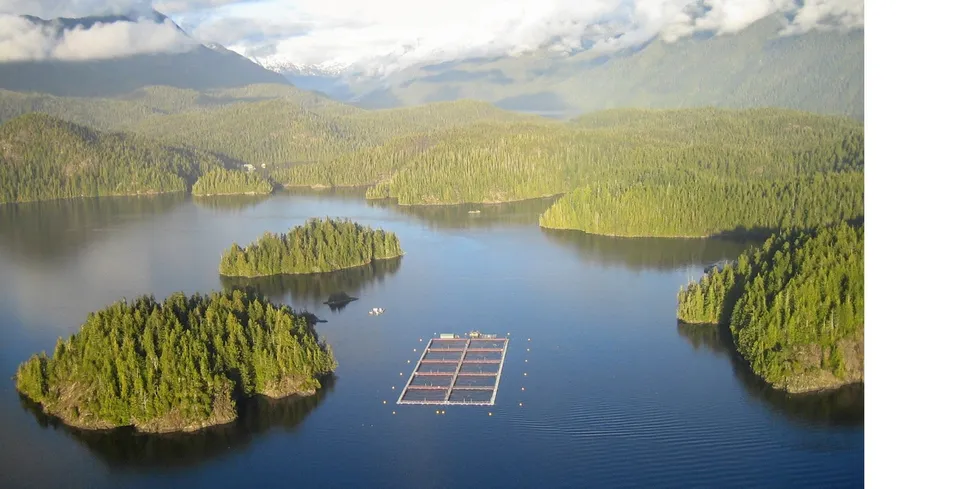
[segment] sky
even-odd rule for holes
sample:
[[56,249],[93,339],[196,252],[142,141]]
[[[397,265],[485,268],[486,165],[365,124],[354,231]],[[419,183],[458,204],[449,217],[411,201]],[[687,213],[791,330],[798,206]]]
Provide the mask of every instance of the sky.
[[20,59],[79,59],[122,56],[138,52],[187,50],[189,41],[175,28],[145,21],[122,28],[100,25],[91,32],[62,35],[23,23],[16,15],[28,14],[44,18],[151,12],[152,8],[169,16],[197,41],[216,43],[268,65],[293,65],[354,70],[366,74],[385,75],[419,63],[429,64],[471,57],[517,55],[541,49],[568,54],[586,49],[607,52],[643,43],[658,35],[670,42],[702,31],[722,35],[735,33],[765,16],[780,13],[786,18],[785,35],[794,35],[817,29],[862,27],[864,22],[863,0],[360,0],[348,1],[326,0],[0,0],[0,61]]

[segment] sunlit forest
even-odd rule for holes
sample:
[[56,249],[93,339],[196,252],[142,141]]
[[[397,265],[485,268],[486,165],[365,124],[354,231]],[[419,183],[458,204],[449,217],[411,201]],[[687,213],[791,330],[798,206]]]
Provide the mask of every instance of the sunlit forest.
[[222,254],[219,269],[220,275],[252,277],[286,274],[321,273],[368,264],[373,260],[391,258],[403,255],[398,238],[393,233],[372,229],[349,220],[313,218],[283,234],[267,233],[244,248],[235,243]]
[[792,391],[814,390],[863,380],[864,292],[864,225],[840,224],[801,232],[784,231],[772,236],[761,246],[746,251],[733,263],[713,269],[699,280],[681,288],[678,299],[678,318],[689,323],[721,324],[730,327],[736,349],[749,363],[753,371],[775,386]]
[[320,340],[308,320],[286,306],[275,305],[249,291],[233,290],[205,295],[176,293],[159,302],[152,296],[142,296],[130,301],[121,301],[90,314],[77,333],[65,340],[58,340],[50,357],[45,353],[36,354],[18,368],[16,382],[19,391],[71,425],[87,428],[104,428],[132,425],[142,431],[189,431],[230,421],[236,418],[236,392],[245,396],[262,395],[276,398],[294,394],[311,394],[320,387],[320,377],[331,372],[337,365],[329,346]]

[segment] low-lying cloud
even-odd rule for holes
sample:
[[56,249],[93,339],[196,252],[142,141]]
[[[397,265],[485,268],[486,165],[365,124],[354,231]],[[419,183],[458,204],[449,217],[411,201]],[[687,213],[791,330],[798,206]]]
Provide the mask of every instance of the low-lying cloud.
[[60,60],[75,61],[105,59],[152,53],[188,51],[197,44],[170,22],[159,23],[149,19],[141,19],[130,22],[94,23],[91,27],[79,26],[68,28],[52,23],[37,23],[24,17],[0,14],[0,62]]
[[[196,39],[223,44],[230,49],[268,65],[334,67],[364,74],[385,75],[410,66],[470,58],[522,54],[542,49],[569,54],[587,50],[609,52],[637,46],[657,37],[671,43],[698,33],[733,34],[770,15],[780,15],[784,23],[783,35],[797,35],[814,30],[863,28],[864,20],[863,0],[379,0],[0,0],[0,13],[36,15],[43,18],[151,12],[153,8],[171,16]],[[0,27],[0,60],[16,55],[32,59],[63,56],[119,56],[137,52],[157,52],[185,45],[179,36],[144,22],[113,30],[105,26],[87,34],[99,48],[88,49],[74,43],[75,36],[63,36],[64,41],[54,42],[49,36],[20,26],[16,39],[10,26]]]
[[[217,8],[183,9],[177,19],[195,36],[220,42],[235,51],[269,65],[334,66],[370,74],[387,74],[414,64],[443,62],[472,57],[516,55],[545,48],[553,52],[571,53],[584,50],[608,52],[639,45],[658,36],[668,42],[674,42],[702,31],[720,35],[736,33],[757,21],[773,14],[783,14],[785,35],[801,34],[816,29],[863,27],[863,0],[576,0],[418,0],[410,2],[387,0],[359,0],[355,2],[337,2],[322,0],[257,0],[231,3]],[[174,2],[190,2],[196,0],[168,0]]]

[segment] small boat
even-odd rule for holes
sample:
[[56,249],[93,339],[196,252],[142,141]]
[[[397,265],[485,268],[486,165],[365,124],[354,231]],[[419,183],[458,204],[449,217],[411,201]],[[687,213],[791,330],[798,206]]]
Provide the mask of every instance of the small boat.
[[384,309],[375,307],[370,312],[369,310],[369,315],[379,315],[384,313]]
[[481,211],[477,209],[478,210],[469,210],[468,213],[473,214],[479,214]]

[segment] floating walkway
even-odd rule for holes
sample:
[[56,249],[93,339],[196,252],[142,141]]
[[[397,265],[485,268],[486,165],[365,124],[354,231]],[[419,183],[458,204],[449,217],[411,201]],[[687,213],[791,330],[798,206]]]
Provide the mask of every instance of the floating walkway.
[[445,334],[429,340],[398,399],[396,404],[417,405],[463,405],[486,406],[494,405],[509,339],[472,332],[464,338]]

